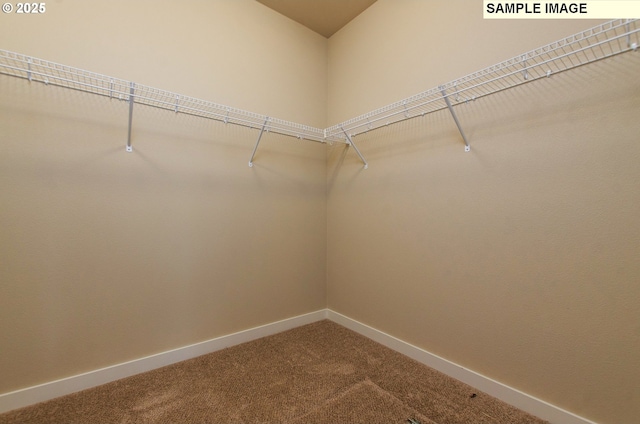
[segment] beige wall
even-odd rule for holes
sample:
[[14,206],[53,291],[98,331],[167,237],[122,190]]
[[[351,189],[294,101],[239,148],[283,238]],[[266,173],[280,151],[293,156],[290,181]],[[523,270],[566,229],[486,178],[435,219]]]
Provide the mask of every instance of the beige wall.
[[[262,140],[253,169],[246,167],[257,131],[136,106],[134,116],[134,154],[125,153],[127,104],[0,76],[0,347],[0,393],[72,375],[323,308],[328,307],[553,404],[602,423],[630,422],[639,415],[640,325],[638,320],[640,224],[638,113],[640,108],[639,55],[629,54],[456,108],[473,147],[468,154],[446,110],[355,138],[371,167],[365,171],[353,151],[267,134]],[[181,2],[50,1],[43,16],[0,15],[0,48],[14,51],[284,119],[320,127],[333,124],[435,86],[591,26],[593,21],[484,21],[468,1],[381,0],[328,41],[251,0]]]
[[[640,58],[636,52],[456,107],[472,148],[468,154],[447,110],[354,138],[370,167],[366,171],[355,153],[338,144],[328,150],[328,307],[473,370],[580,415],[602,423],[631,423],[640,415],[640,322],[638,317],[640,229],[640,142],[640,85],[636,76]],[[594,21],[487,21],[466,0],[435,2],[411,0],[380,0],[329,40],[328,122],[332,124],[406,97],[592,26]]]
[[410,0],[384,1],[377,2],[333,36],[329,41],[328,125],[332,125],[453,80],[598,24],[603,21],[583,20],[483,20],[481,2],[475,6],[469,0],[438,1]]
[[123,0],[55,0],[47,3],[46,13],[41,15],[1,15],[0,48],[91,71],[270,116],[319,127],[325,125],[326,63],[327,39],[252,0],[193,0],[189,1]]
[[[128,104],[0,75],[0,376],[0,393],[62,378],[324,308],[326,304],[326,180],[325,149],[322,145],[267,133],[263,138],[252,169],[247,164],[259,131],[138,106],[134,110],[133,153],[126,153]],[[281,118],[321,126],[325,123],[326,40],[251,0],[172,2],[142,1],[70,1],[48,2],[45,16],[0,16],[0,48],[6,49]]]

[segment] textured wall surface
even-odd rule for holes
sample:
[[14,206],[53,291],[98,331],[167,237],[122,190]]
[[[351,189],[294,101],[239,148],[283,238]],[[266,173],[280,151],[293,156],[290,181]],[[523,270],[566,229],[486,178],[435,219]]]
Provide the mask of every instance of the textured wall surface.
[[[464,144],[447,110],[359,136],[353,139],[370,165],[366,171],[355,153],[338,144],[330,148],[328,171],[328,307],[487,376],[587,418],[604,423],[635,422],[640,414],[640,337],[639,304],[640,198],[639,181],[640,87],[637,80],[639,54],[632,53],[456,107],[472,150],[465,154]],[[463,2],[379,1],[333,37],[329,46],[330,124],[449,81],[591,26],[594,22],[487,22]]]
[[[134,107],[132,143],[135,152],[126,154],[128,103],[4,76],[0,77],[0,345],[0,393],[74,375],[324,308],[326,252],[325,146],[268,133],[263,137],[252,169],[247,164],[259,131],[141,106]],[[253,1],[165,2],[69,1],[48,3],[45,16],[2,15],[0,29],[2,48],[289,120],[323,124],[327,40]],[[308,95],[320,100],[308,104]]]
[[38,15],[2,14],[0,29],[1,48],[55,62],[274,117],[321,127],[325,125],[326,67],[327,39],[309,30],[253,0],[225,0],[174,2],[160,2],[152,0],[101,0],[86,2],[75,0],[46,1],[46,13]]
[[[637,78],[639,52],[607,60],[455,108],[473,147],[468,154],[447,110],[372,132],[355,140],[371,167],[365,171],[354,152],[339,144],[329,147],[270,134],[264,136],[253,169],[246,166],[258,132],[138,106],[134,108],[133,153],[125,153],[128,104],[0,76],[0,363],[0,393],[35,385],[327,307],[550,403],[600,423],[634,422],[640,414],[640,332],[639,311],[640,191],[638,187],[640,87]],[[466,1],[380,0],[328,41],[253,1],[129,2],[121,0],[86,2],[68,0],[48,2],[45,16],[0,15],[1,48],[284,119],[322,128],[420,92],[594,25],[593,21],[487,21]]]

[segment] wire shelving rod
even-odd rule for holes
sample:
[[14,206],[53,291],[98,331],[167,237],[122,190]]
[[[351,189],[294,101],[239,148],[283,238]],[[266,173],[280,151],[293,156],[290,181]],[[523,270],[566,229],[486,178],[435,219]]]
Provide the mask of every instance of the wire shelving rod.
[[[4,50],[0,50],[0,74],[21,78],[54,86],[62,87],[107,97],[134,103],[215,120],[256,129],[262,128],[267,116],[151,87],[135,83],[135,95],[131,89],[134,83],[120,79]],[[271,117],[264,131],[271,132],[306,140],[324,143],[325,141],[323,129]],[[131,144],[129,139],[127,145],[128,150]]]
[[[131,113],[134,103],[215,120],[260,130],[260,137],[265,131],[317,142],[341,142],[353,147],[366,165],[367,163],[353,143],[352,137],[392,124],[448,108],[456,121],[468,151],[469,145],[453,110],[454,106],[597,61],[630,51],[636,51],[640,43],[640,25],[637,19],[620,19],[610,21],[512,58],[463,77],[324,129],[291,122],[131,82],[0,49],[0,73],[28,80],[126,101],[130,104],[129,132],[131,128]],[[132,149],[130,133],[126,150]]]
[[619,19],[610,21],[512,58],[474,73],[358,116],[325,129],[326,137],[328,141],[345,140],[345,132],[352,136],[365,133],[392,124],[448,108],[448,103],[454,106],[486,96],[581,66],[626,52],[637,50],[640,43],[639,37],[640,27],[637,19]]

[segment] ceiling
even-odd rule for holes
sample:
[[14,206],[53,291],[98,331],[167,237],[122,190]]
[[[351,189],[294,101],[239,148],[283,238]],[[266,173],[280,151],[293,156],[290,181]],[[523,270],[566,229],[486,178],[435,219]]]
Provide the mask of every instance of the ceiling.
[[257,0],[257,1],[291,19],[328,38],[373,4],[377,0]]

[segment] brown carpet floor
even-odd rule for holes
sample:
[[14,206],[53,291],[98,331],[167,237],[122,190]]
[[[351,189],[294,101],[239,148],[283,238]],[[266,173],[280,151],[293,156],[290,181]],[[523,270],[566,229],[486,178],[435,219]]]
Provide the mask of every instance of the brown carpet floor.
[[470,423],[545,423],[538,419],[328,320],[325,320],[152,371],[0,415],[0,424],[21,423],[286,423],[294,424],[327,423],[408,423],[410,418],[423,424]]

